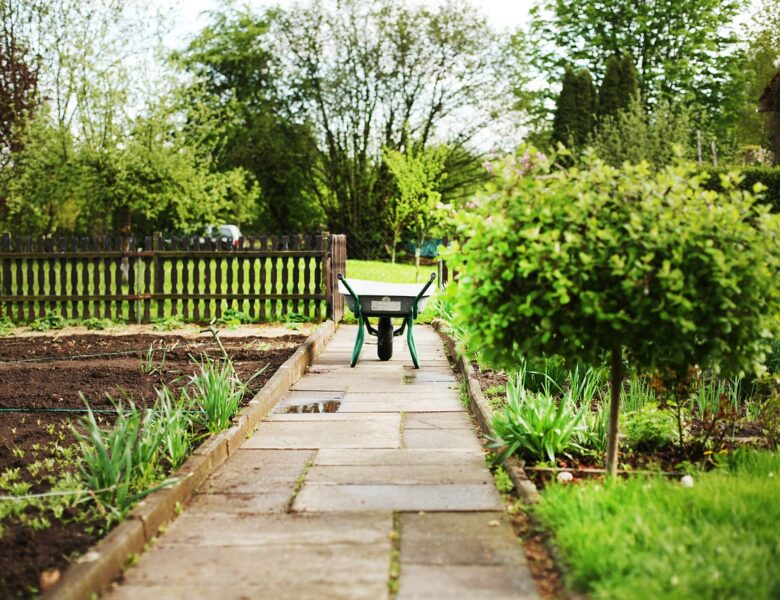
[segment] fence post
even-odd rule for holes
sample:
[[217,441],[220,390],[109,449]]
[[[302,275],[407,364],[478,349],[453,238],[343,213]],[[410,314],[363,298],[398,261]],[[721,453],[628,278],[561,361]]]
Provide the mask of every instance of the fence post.
[[326,319],[333,319],[334,313],[334,309],[332,289],[332,282],[331,278],[332,266],[331,262],[332,258],[332,237],[327,231],[323,231],[321,239],[321,249],[322,281],[326,303]]
[[[12,293],[11,280],[11,262],[10,257],[0,257],[0,269],[2,280],[2,289],[4,295],[10,297]],[[11,245],[10,235],[6,232],[2,238],[2,243],[0,246],[0,251],[7,254],[10,253]],[[12,308],[13,304],[10,300],[5,303],[5,311],[0,311],[0,315],[11,318],[12,316]]]
[[[448,281],[448,268],[445,260],[444,260],[439,253],[438,258],[438,287],[440,290],[444,288]],[[447,247],[449,246],[449,238],[445,235],[442,240],[442,246]]]
[[325,278],[327,286],[328,317],[338,322],[342,319],[344,310],[344,302],[338,291],[338,273],[342,273],[346,275],[346,235],[330,235],[328,244],[329,250],[329,256],[326,262],[327,274]]
[[164,264],[162,258],[158,253],[163,249],[163,241],[161,232],[153,232],[151,249],[153,254],[152,260],[154,273],[154,284],[153,291],[147,289],[147,293],[151,292],[157,308],[157,318],[162,320],[165,316],[164,313]]

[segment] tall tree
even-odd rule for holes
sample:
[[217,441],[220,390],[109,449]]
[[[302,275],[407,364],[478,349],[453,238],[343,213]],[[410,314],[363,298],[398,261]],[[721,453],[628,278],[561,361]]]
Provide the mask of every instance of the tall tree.
[[627,52],[620,55],[613,55],[608,58],[604,75],[599,88],[597,113],[600,120],[607,115],[614,115],[619,111],[628,108],[633,101],[638,99],[638,85],[636,69],[632,58]]
[[553,144],[561,143],[565,146],[582,149],[594,127],[595,91],[590,73],[585,69],[575,70],[568,65],[565,71],[560,93],[557,101],[553,123],[552,140]]
[[314,189],[333,229],[353,233],[352,239],[362,238],[380,248],[384,199],[391,195],[392,178],[381,158],[381,148],[404,150],[411,145],[423,147],[445,138],[454,155],[490,120],[495,76],[496,39],[483,17],[467,4],[448,2],[433,8],[407,5],[386,0],[339,0],[328,4],[316,0],[307,5],[281,11],[275,25],[279,38],[278,54],[283,60],[283,86],[290,91],[290,113],[310,122],[317,135],[319,185]]
[[294,120],[286,109],[284,92],[279,86],[279,62],[270,47],[269,29],[274,16],[273,12],[256,17],[246,9],[212,13],[212,21],[189,45],[186,51],[174,57],[195,77],[184,99],[192,135],[205,135],[204,145],[211,148],[218,169],[244,168],[255,176],[263,190],[263,215],[257,214],[250,226],[267,231],[285,232],[319,227],[324,217],[312,195],[315,188],[316,144],[308,122]]

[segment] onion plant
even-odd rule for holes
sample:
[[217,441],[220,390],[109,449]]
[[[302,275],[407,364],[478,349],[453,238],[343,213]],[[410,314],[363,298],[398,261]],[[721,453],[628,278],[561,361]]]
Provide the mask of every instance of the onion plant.
[[167,386],[163,386],[157,393],[157,399],[155,407],[157,411],[157,420],[161,427],[161,438],[162,451],[173,469],[178,468],[184,461],[189,452],[191,444],[191,430],[193,420],[187,394],[182,394],[178,400]]
[[201,423],[210,433],[217,433],[227,428],[232,418],[237,411],[246,389],[235,372],[232,362],[228,360],[217,361],[205,356],[200,364],[199,372],[190,379],[188,392],[183,392],[191,400],[193,408],[202,410]]
[[110,519],[122,519],[135,501],[152,490],[144,490],[160,476],[158,453],[160,443],[160,426],[155,421],[153,411],[140,408],[131,403],[125,408],[117,405],[117,419],[112,427],[100,427],[89,405],[82,397],[88,409],[86,416],[81,420],[82,430],[74,429],[80,445],[82,459],[79,469],[86,487],[90,490],[101,507],[106,510]]
[[577,435],[584,430],[584,417],[590,409],[589,403],[577,409],[569,394],[559,401],[547,391],[531,392],[525,389],[525,371],[511,375],[507,388],[507,405],[494,417],[492,425],[494,436],[490,441],[490,447],[499,450],[495,460],[498,462],[515,453],[529,459],[554,462],[556,456],[578,448]]

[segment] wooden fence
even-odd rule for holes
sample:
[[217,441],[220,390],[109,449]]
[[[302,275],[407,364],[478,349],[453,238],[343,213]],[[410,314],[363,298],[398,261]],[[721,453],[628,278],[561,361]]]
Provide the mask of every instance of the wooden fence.
[[0,316],[6,316],[17,322],[30,321],[54,310],[66,318],[107,318],[141,323],[171,317],[200,322],[222,317],[226,310],[241,311],[260,321],[307,319],[321,320],[323,315],[339,321],[343,315],[343,300],[337,290],[337,273],[346,269],[346,235],[318,235],[263,235],[241,239],[236,247],[225,245],[221,241],[196,238],[165,238],[159,234],[142,239],[128,238],[12,238],[6,234],[0,241]]

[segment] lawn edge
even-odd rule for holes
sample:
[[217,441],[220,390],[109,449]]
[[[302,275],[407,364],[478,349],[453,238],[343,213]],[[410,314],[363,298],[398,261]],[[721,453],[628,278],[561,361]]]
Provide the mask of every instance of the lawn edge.
[[[482,433],[489,436],[492,432],[491,428],[494,412],[482,392],[478,379],[469,359],[458,351],[455,341],[449,334],[447,321],[437,318],[430,322],[439,335],[444,341],[448,356],[463,376],[465,386],[469,400],[469,409],[474,416]],[[537,504],[540,500],[540,494],[534,483],[530,480],[518,458],[513,455],[501,463],[513,483],[519,495],[525,504]]]
[[274,374],[264,386],[234,418],[230,428],[205,440],[171,477],[179,479],[172,486],[152,493],[136,506],[127,518],[68,567],[60,581],[42,595],[44,599],[80,600],[100,594],[121,574],[125,567],[150,544],[154,543],[160,529],[172,521],[191,498],[197,488],[238,448],[289,390],[292,385],[302,377],[308,367],[332,338],[338,325],[329,319],[315,330],[285,363]]

